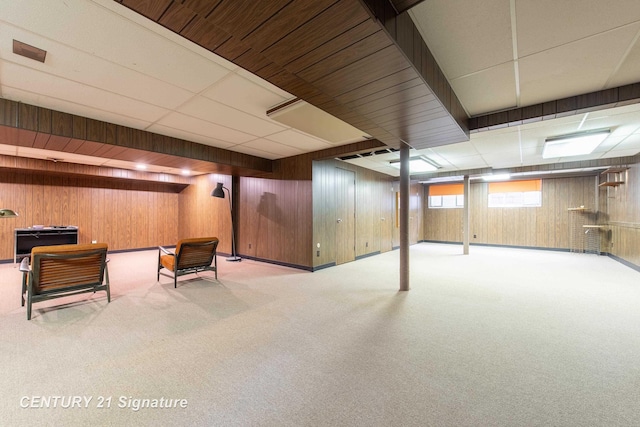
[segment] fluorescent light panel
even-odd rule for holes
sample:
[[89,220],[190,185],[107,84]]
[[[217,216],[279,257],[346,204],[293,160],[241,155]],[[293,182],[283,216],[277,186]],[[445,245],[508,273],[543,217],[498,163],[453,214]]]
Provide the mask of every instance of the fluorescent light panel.
[[485,175],[482,177],[484,181],[505,181],[510,179],[511,178],[510,174],[506,173],[505,174],[501,174]]
[[609,136],[611,130],[591,131],[550,138],[546,138],[542,156],[544,159],[576,156],[589,154]]
[[[432,162],[421,156],[420,157],[409,158],[409,165],[410,173],[418,173],[436,171],[439,167],[433,162]],[[394,160],[390,162],[390,165],[399,169],[400,169],[400,160]]]

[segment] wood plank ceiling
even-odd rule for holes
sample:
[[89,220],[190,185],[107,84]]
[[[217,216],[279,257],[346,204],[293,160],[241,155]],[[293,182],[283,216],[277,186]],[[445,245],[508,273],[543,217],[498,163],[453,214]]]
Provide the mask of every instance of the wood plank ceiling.
[[306,1],[272,0],[265,2],[250,0],[156,0],[114,0],[220,56],[240,66],[301,99],[343,120],[391,147],[398,149],[403,142],[416,149],[468,140],[467,117],[445,78],[406,12],[399,15],[387,0],[322,0]]

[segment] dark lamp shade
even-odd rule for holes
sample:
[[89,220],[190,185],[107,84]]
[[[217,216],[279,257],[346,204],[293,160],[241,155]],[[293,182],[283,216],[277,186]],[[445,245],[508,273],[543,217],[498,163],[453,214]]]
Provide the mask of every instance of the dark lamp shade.
[[10,209],[0,209],[0,217],[3,218],[17,217],[18,215],[16,212]]
[[217,184],[216,188],[212,191],[211,196],[214,197],[221,198],[225,198],[225,195],[223,189],[223,183],[217,183]]

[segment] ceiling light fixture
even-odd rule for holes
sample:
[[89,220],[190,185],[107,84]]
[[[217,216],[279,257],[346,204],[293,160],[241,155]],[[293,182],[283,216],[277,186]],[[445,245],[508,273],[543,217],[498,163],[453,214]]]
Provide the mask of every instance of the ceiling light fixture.
[[[435,171],[441,167],[440,165],[429,159],[424,156],[417,156],[409,159],[409,165],[410,173],[418,173]],[[390,165],[399,169],[400,167],[400,159],[390,161]]]
[[485,175],[482,177],[484,181],[505,181],[510,179],[511,178],[510,174],[506,173],[502,173],[504,174],[499,174]]
[[584,155],[592,153],[598,145],[599,145],[607,138],[610,133],[609,129],[599,130],[588,131],[564,135],[545,139],[545,143],[542,155],[543,159]]
[[445,183],[450,182],[459,182],[464,180],[464,176],[458,176],[460,175],[456,176],[451,176],[435,177],[419,182],[422,184]]
[[147,168],[148,167],[144,164],[136,164],[136,169],[141,170],[146,170]]

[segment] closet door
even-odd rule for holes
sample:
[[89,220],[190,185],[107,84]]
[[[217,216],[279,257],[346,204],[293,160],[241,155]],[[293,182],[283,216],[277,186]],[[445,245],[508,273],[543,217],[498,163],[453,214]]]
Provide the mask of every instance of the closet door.
[[355,172],[337,168],[336,171],[336,184],[335,188],[336,206],[336,265],[355,260]]

